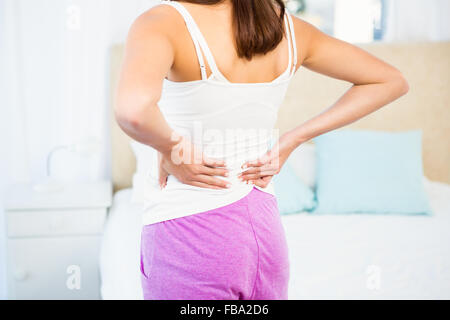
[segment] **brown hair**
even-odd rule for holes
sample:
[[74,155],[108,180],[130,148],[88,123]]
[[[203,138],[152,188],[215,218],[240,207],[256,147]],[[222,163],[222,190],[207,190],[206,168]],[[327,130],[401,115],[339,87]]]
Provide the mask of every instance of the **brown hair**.
[[[276,48],[283,38],[284,32],[283,21],[284,23],[285,6],[283,0],[231,0],[233,7],[233,27],[237,52],[239,57],[251,60],[254,55],[259,54],[265,54]],[[214,5],[222,2],[225,0],[183,0],[179,2],[186,2],[207,5]],[[276,9],[277,4],[279,8],[279,16]]]

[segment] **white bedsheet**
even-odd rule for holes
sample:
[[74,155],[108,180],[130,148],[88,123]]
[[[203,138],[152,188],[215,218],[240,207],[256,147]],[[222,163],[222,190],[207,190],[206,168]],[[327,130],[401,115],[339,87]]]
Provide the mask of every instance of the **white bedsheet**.
[[[364,214],[336,216],[331,215],[317,216],[304,213],[282,217],[289,246],[290,276],[289,299],[417,299],[450,299],[450,185],[426,181],[426,187],[434,213],[433,217]],[[139,206],[130,204],[131,188],[116,193],[105,231],[100,261],[101,266],[102,286],[101,291],[104,299],[142,299],[139,275],[139,261],[140,219]]]

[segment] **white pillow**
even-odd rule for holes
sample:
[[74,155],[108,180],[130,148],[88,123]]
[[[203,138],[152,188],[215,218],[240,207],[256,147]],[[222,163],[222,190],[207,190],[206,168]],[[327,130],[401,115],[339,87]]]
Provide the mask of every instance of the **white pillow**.
[[288,159],[289,164],[290,164],[295,172],[302,181],[311,188],[315,190],[316,184],[316,149],[314,144],[310,143],[305,144],[301,145],[293,151]]
[[156,150],[148,146],[133,140],[132,140],[130,144],[136,159],[136,171],[133,175],[132,188],[132,193],[131,202],[137,204],[144,204],[148,198],[158,185],[157,178],[155,175],[158,172],[157,167],[157,154]]

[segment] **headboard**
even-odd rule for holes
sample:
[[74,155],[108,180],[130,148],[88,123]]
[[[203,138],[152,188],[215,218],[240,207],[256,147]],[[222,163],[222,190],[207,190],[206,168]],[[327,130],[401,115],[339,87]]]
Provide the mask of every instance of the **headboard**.
[[[350,128],[361,129],[393,131],[401,131],[419,129],[423,130],[423,150],[424,168],[426,176],[433,180],[450,183],[450,41],[439,43],[425,43],[391,44],[377,43],[359,46],[371,53],[399,68],[408,80],[410,85],[410,92],[399,100],[367,117],[349,126]],[[291,84],[278,118],[277,127],[284,132],[300,124],[334,103],[351,85],[347,82],[335,80],[310,71],[301,67],[297,72]],[[115,190],[130,187],[132,178],[136,165],[129,143],[129,139],[120,129],[112,117],[112,176]],[[117,45],[112,48],[111,57],[111,87],[114,92],[123,55],[123,45]]]

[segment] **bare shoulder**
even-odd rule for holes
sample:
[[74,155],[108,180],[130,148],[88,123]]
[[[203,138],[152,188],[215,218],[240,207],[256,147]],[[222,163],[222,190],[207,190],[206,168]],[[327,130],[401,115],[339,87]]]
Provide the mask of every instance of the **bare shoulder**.
[[297,36],[306,37],[310,36],[310,35],[315,32],[319,30],[318,29],[310,23],[303,19],[295,15],[291,15],[293,22],[295,31]]
[[300,62],[303,62],[308,56],[313,47],[315,42],[320,41],[320,39],[328,36],[316,27],[310,23],[299,17],[291,14],[293,20],[295,35],[298,51],[298,58]]
[[158,34],[164,36],[171,38],[176,28],[177,24],[181,23],[179,18],[178,20],[177,13],[174,9],[167,5],[159,4],[146,11],[136,18],[133,23],[130,29],[129,33],[129,37],[136,37],[154,36]]

